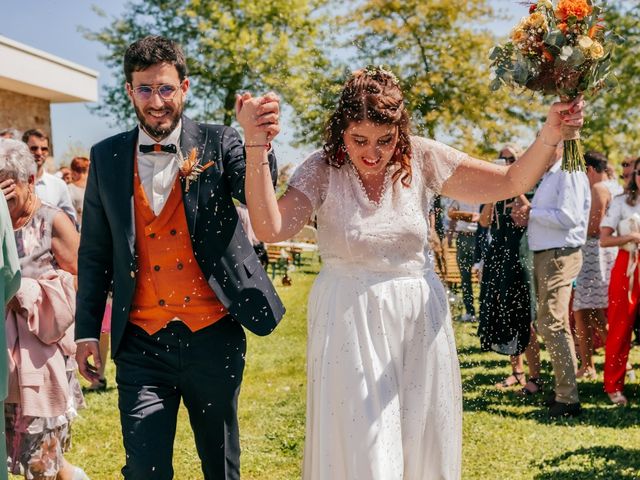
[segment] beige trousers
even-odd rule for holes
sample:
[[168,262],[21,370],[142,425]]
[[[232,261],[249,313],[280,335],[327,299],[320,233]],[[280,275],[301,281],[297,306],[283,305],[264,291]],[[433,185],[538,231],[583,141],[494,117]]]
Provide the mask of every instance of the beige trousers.
[[574,343],[569,324],[569,307],[572,285],[581,268],[582,262],[582,254],[579,248],[568,248],[564,249],[555,249],[534,253],[534,275],[538,298],[537,322],[537,328],[545,343],[546,348],[550,355],[555,378],[555,389],[556,401],[563,403],[575,403],[579,401],[576,379],[577,362]]

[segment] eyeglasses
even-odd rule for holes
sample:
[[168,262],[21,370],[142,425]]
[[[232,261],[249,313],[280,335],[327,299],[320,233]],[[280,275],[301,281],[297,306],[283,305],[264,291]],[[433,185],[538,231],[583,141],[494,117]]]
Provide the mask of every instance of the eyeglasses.
[[499,156],[498,158],[502,160],[504,160],[509,163],[511,163],[515,162],[516,158],[512,156]]
[[625,168],[630,166],[631,164],[630,162],[626,161],[622,161],[621,164],[622,167]]
[[34,145],[29,147],[30,151],[34,153],[40,150],[44,153],[48,153],[49,151],[49,147],[43,146],[45,147],[37,146]]
[[163,84],[155,87],[149,85],[145,85],[134,87],[132,87],[132,92],[138,99],[142,101],[146,101],[150,100],[153,94],[156,93],[164,100],[167,101],[172,100],[179,89],[180,85]]

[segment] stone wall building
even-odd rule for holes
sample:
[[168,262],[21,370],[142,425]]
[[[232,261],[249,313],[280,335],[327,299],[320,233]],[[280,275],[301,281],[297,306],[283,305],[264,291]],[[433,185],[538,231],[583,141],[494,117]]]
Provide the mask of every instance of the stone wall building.
[[[86,102],[96,102],[98,98],[98,73],[87,68],[4,37],[0,35],[0,130],[7,128],[14,128],[22,132],[30,128],[41,128],[51,137],[52,130],[50,108],[51,103]],[[52,152],[55,146],[51,144]]]

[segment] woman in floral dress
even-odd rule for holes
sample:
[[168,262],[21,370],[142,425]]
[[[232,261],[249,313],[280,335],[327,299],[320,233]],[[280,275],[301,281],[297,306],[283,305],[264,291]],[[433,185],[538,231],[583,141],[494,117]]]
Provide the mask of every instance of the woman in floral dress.
[[5,323],[9,369],[8,396],[4,408],[9,472],[22,475],[29,480],[89,480],[83,470],[67,462],[63,454],[70,446],[71,436],[70,425],[84,401],[75,372],[73,325],[75,309],[75,279],[79,239],[74,224],[62,210],[41,201],[34,190],[36,168],[32,155],[24,143],[13,140],[0,139],[0,185],[8,206],[13,226],[22,277],[21,287],[8,305]]

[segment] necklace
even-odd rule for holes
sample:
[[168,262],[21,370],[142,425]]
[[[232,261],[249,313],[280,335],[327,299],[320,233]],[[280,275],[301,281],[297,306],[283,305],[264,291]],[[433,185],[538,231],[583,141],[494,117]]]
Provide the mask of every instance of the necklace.
[[13,229],[14,231],[18,231],[25,227],[32,219],[37,209],[37,205],[35,201],[33,201],[33,207],[31,211],[24,222],[20,226],[16,228],[15,226]]

